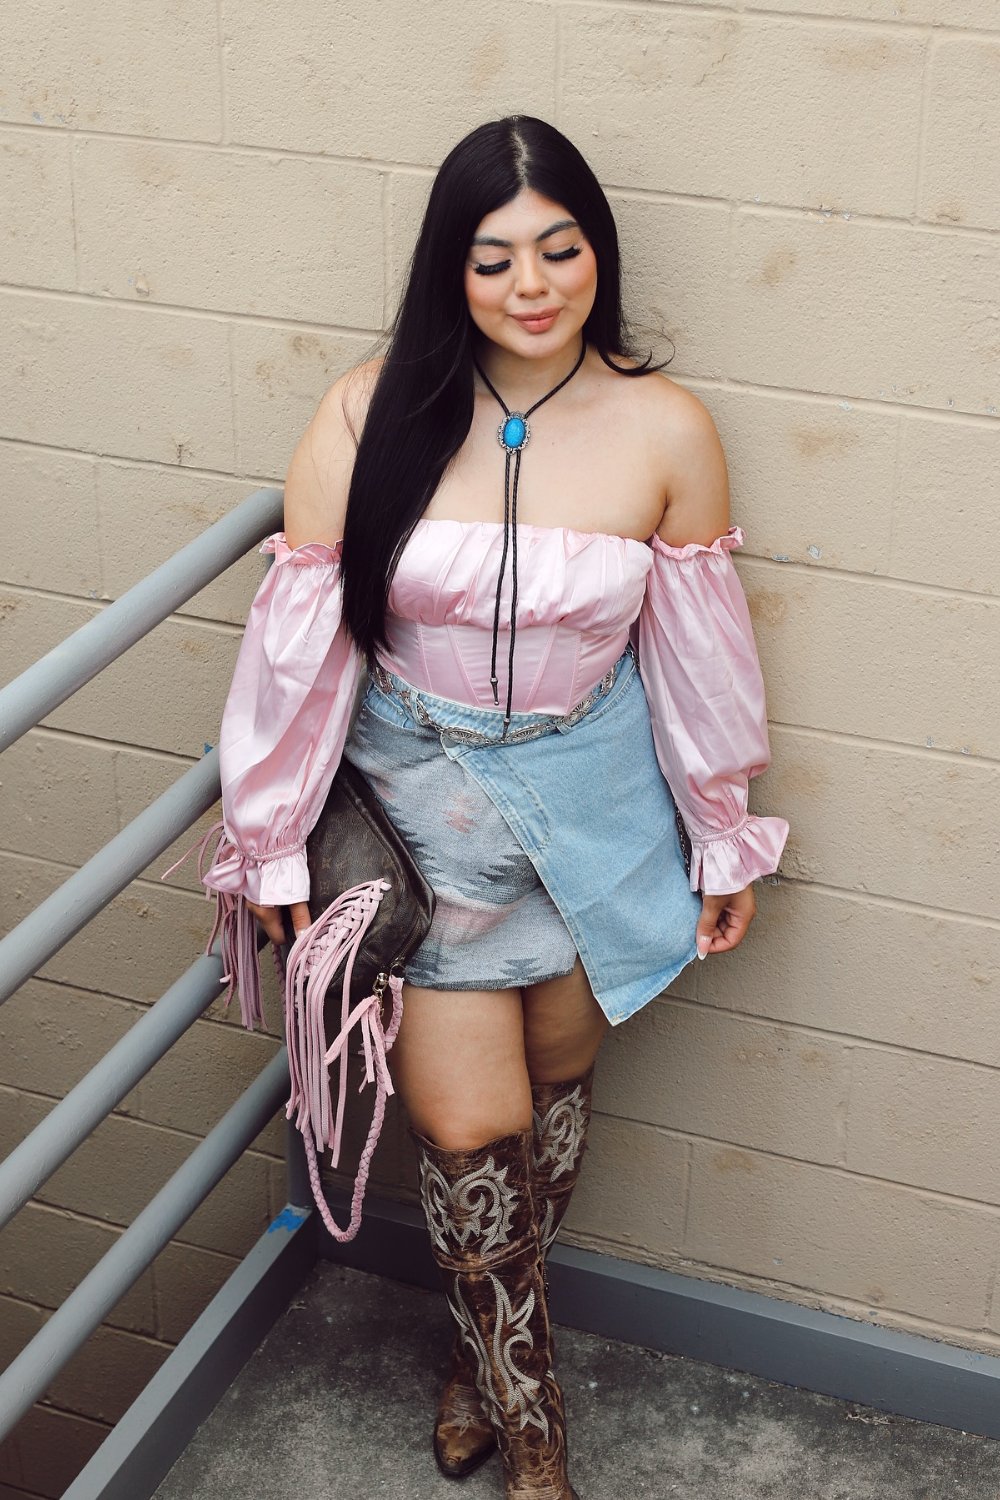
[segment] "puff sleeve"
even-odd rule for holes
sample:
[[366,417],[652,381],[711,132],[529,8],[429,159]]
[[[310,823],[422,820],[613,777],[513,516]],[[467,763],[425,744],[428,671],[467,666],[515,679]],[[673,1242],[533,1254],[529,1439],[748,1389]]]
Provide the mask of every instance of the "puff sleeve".
[[743,544],[744,532],[736,526],[710,545],[669,546],[655,533],[651,539],[653,561],[638,621],[639,668],[648,700],[657,759],[686,826],[692,843],[691,888],[710,894],[729,894],[742,889],[757,877],[776,871],[789,829],[783,818],[754,816],[748,812],[748,782],[770,764],[764,689],[747,603],[729,552]]
[[[309,899],[305,843],[322,810],[342,754],[362,666],[360,656],[342,621],[341,546],[312,543],[290,549],[281,531],[264,540],[259,550],[275,557],[252,603],[222,717],[219,746],[223,817],[202,842],[198,871],[208,894],[217,896],[216,921],[206,952],[220,929],[228,1000],[238,987],[244,1025],[261,1020],[256,921],[245,902],[278,906]],[[210,868],[202,869],[209,837],[220,834]]]
[[263,542],[260,552],[272,552],[275,559],[253,600],[222,718],[219,743],[224,835],[203,883],[216,890],[243,895],[258,905],[282,905],[309,899],[309,885],[304,842],[319,817],[341,757],[360,673],[360,659],[342,623],[341,548],[313,542],[291,550],[281,532]]

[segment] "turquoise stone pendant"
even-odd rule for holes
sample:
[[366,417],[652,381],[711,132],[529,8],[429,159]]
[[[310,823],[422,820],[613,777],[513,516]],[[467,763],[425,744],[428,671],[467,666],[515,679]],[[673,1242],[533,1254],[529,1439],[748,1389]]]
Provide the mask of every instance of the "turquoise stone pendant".
[[530,429],[526,418],[523,414],[514,412],[510,414],[497,429],[498,441],[508,452],[515,452],[523,449],[530,437]]

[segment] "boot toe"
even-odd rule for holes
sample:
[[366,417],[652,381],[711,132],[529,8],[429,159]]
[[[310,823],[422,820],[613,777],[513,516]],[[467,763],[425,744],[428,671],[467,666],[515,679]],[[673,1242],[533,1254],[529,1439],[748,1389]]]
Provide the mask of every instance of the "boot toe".
[[436,1429],[432,1439],[433,1454],[440,1472],[446,1477],[454,1479],[463,1479],[484,1464],[496,1450],[496,1444],[493,1435],[476,1447],[462,1449],[453,1444],[444,1443]]

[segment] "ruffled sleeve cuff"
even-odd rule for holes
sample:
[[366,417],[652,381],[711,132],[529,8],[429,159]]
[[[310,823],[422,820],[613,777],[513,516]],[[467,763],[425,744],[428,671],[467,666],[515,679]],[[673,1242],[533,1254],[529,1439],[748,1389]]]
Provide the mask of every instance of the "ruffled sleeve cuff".
[[692,890],[715,895],[736,893],[758,878],[776,872],[789,832],[789,823],[780,817],[748,815],[736,827],[717,834],[699,837],[692,835],[692,854],[690,884]]
[[275,565],[290,565],[294,567],[319,566],[331,566],[341,562],[343,543],[342,539],[332,545],[318,542],[305,543],[294,549],[289,546],[284,532],[280,531],[267,536],[258,548],[258,552],[263,555],[274,555]]
[[202,878],[205,886],[211,889],[241,896],[257,905],[281,906],[309,900],[310,884],[304,843],[291,844],[258,854],[240,849],[227,835],[223,835],[219,844],[215,861]]
[[745,534],[742,528],[733,524],[726,533],[710,544],[690,543],[677,547],[668,544],[655,531],[650,539],[651,550],[677,562],[687,563],[703,558],[707,561],[710,556],[723,557],[727,553],[742,547],[745,540]]

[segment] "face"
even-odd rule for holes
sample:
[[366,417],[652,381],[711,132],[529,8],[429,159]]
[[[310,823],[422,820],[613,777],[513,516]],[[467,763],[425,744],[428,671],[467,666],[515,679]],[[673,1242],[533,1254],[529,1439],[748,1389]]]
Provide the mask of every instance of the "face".
[[506,350],[525,358],[549,357],[575,341],[594,304],[597,284],[597,259],[586,237],[564,206],[525,188],[511,201],[485,217],[478,226],[466,260],[465,289],[471,318],[485,337]]

